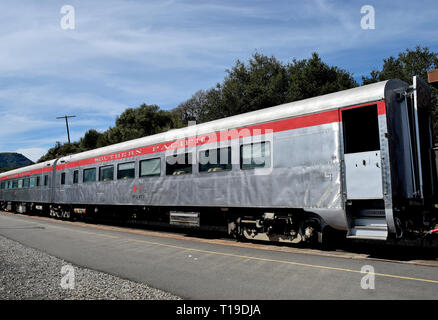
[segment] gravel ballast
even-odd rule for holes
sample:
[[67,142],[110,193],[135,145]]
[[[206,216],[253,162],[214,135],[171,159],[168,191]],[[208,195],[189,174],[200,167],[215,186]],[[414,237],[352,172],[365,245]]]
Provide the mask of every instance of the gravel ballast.
[[[181,298],[166,292],[148,286],[144,284],[123,279],[104,273],[76,266],[38,250],[24,246],[19,243],[0,236],[0,300],[180,300]],[[67,279],[71,279],[74,274],[74,282],[68,282]],[[74,283],[74,288],[70,285]]]

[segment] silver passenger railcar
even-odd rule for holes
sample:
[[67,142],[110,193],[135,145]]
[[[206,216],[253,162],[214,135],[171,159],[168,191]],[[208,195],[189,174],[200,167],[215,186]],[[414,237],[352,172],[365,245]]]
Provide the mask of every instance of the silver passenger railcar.
[[345,231],[348,238],[384,240],[431,230],[436,222],[433,209],[436,180],[430,118],[430,99],[428,85],[415,76],[413,86],[399,80],[390,80],[317,97],[162,133],[69,156],[0,174],[0,204],[3,209],[24,212],[36,210],[48,211],[53,216],[69,218],[73,215],[93,215],[110,211],[123,217],[194,227],[213,225],[225,227],[230,234],[260,240],[294,242],[320,240],[329,228]]

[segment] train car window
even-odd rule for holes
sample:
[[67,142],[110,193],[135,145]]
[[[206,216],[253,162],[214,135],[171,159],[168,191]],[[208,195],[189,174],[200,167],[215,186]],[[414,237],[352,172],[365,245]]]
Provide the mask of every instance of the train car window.
[[147,159],[142,161],[140,161],[140,177],[155,176],[160,176],[161,172],[161,159],[159,158],[155,158],[151,159]]
[[212,149],[199,152],[199,172],[208,172],[206,173],[224,171],[232,169],[231,158],[231,147],[226,147],[228,148],[224,148]]
[[5,182],[1,182],[0,185],[0,189],[3,189],[1,190],[5,189]]
[[126,163],[118,164],[117,177],[118,180],[125,179],[130,179],[135,177],[135,162],[130,162]]
[[39,187],[41,185],[40,180],[41,180],[39,175],[37,178],[36,176],[36,186]]
[[19,179],[21,180],[18,180],[17,186],[14,188],[20,188],[18,189],[23,188],[23,179]]
[[262,142],[258,143],[253,143],[240,146],[240,168],[243,169],[266,168],[269,168],[271,165],[271,161],[270,142]]
[[30,180],[29,188],[30,187],[31,188],[35,187],[35,183],[36,179],[35,177],[31,177]]
[[47,186],[48,184],[48,175],[45,175],[44,178],[44,186]]
[[11,180],[9,181],[8,182],[8,189],[12,189],[13,187],[13,181]]
[[96,168],[91,168],[89,169],[84,169],[83,172],[83,182],[95,182],[96,180]]
[[108,166],[100,167],[99,170],[99,181],[110,181],[114,180],[114,166],[112,165]]
[[65,184],[65,180],[66,174],[67,173],[63,172],[61,174],[61,185],[64,185]]
[[344,142],[344,154],[353,153],[380,150],[378,120],[377,105],[369,106],[350,109],[342,111],[343,134]]
[[77,184],[79,181],[79,170],[75,170],[73,173],[73,184]]
[[174,175],[191,174],[192,172],[192,154],[190,153],[186,153],[184,154],[178,154],[166,157],[166,175]]
[[31,179],[27,178],[23,180],[23,188],[29,188],[30,180]]

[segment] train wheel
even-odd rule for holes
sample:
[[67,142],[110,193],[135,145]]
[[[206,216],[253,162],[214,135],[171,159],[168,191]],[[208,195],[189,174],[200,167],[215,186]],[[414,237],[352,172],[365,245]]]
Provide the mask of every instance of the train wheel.
[[319,220],[315,218],[311,218],[311,219],[306,220],[302,223],[301,227],[301,231],[303,235],[303,241],[304,241],[312,245],[316,245],[317,243],[321,241],[321,225]]
[[70,209],[67,208],[63,210],[62,213],[62,218],[66,220],[70,220],[71,218],[71,214]]

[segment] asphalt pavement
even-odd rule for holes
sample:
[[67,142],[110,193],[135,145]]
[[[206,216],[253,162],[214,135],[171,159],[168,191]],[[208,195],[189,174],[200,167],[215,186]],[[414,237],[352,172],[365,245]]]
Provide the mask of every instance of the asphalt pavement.
[[241,300],[354,299],[436,299],[438,295],[438,267],[395,262],[325,254],[314,254],[297,249],[293,252],[274,249],[259,248],[244,244],[227,243],[227,241],[207,241],[179,234],[174,236],[170,233],[156,232],[134,232],[130,229],[106,227],[5,213],[0,213],[0,235],[78,266],[106,273],[118,277],[147,285],[186,299],[215,300]]

